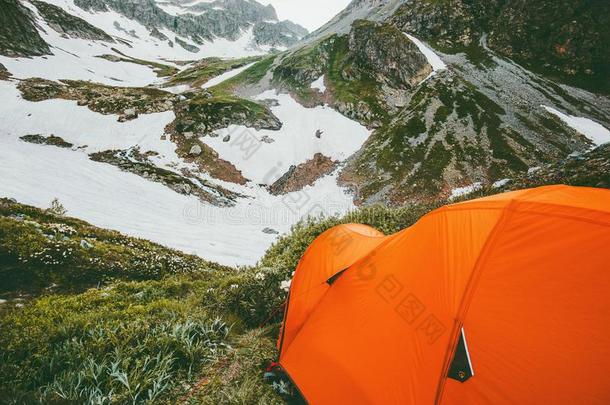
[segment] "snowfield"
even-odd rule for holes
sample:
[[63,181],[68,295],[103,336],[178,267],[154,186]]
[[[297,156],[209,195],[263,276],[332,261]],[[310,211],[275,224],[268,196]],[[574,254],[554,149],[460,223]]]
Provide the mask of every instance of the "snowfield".
[[[237,125],[218,132],[218,137],[201,138],[219,153],[220,157],[233,163],[251,181],[244,186],[218,181],[203,173],[200,178],[242,195],[233,207],[223,208],[200,202],[196,197],[184,196],[159,183],[152,182],[108,164],[91,161],[88,154],[109,150],[123,150],[138,146],[141,152],[153,151],[159,154],[149,159],[156,166],[179,173],[181,169],[197,169],[177,156],[175,143],[161,138],[167,125],[175,119],[173,111],[141,115],[135,120],[119,123],[117,115],[103,115],[77,105],[75,101],[56,99],[33,103],[23,99],[16,87],[17,80],[0,81],[0,195],[46,209],[55,197],[66,207],[69,216],[77,217],[100,227],[117,230],[131,236],[140,237],[227,265],[250,265],[256,263],[280,234],[288,232],[293,224],[307,216],[342,214],[354,208],[352,196],[337,184],[337,173],[325,176],[301,191],[281,196],[271,195],[264,185],[273,183],[294,165],[306,162],[318,153],[342,162],[359,149],[370,135],[370,131],[328,107],[304,108],[288,95],[266,92],[256,98],[260,100],[274,98],[280,103],[271,109],[284,124],[280,131],[255,131]],[[90,81],[115,86],[162,86],[166,79],[158,78],[150,67],[128,62],[112,62],[98,56],[115,54],[112,47],[130,57],[159,62],[181,69],[186,67],[171,61],[200,59],[207,56],[240,57],[264,53],[267,49],[251,48],[252,29],[245,31],[237,41],[217,40],[201,45],[198,53],[188,52],[177,44],[170,48],[167,42],[152,37],[144,26],[113,11],[90,13],[75,6],[72,0],[47,0],[72,14],[82,18],[120,41],[110,43],[62,37],[44,22],[33,5],[25,3],[37,17],[41,36],[50,44],[53,55],[35,58],[12,58],[0,56],[0,62],[18,79],[39,77],[51,80],[69,79]],[[72,149],[27,143],[18,138],[30,134],[55,135],[75,145]],[[212,78],[203,88],[219,84],[247,69],[249,65]],[[183,85],[166,89],[174,93],[185,92],[190,87]],[[313,85],[324,92],[323,76]],[[174,42],[175,34],[165,30],[160,30]],[[243,141],[253,143],[255,147],[245,150]],[[231,141],[222,142],[227,135],[231,135]]]
[[556,116],[567,125],[588,138],[597,146],[610,142],[610,130],[609,130],[600,124],[590,119],[568,115],[561,112],[554,108],[542,105],[542,107],[548,112]]
[[404,33],[418,48],[427,59],[429,64],[433,67],[433,72],[426,78],[422,82],[422,83],[427,80],[434,75],[439,71],[447,69],[447,65],[443,61],[434,51],[420,40],[410,34]]
[[[264,54],[268,49],[261,47],[257,48],[252,46],[253,34],[252,29],[244,31],[241,37],[234,41],[218,38],[212,42],[196,45],[200,49],[198,53],[189,52],[176,43],[171,47],[166,40],[160,40],[151,36],[149,30],[139,23],[113,11],[90,13],[74,5],[73,0],[48,0],[47,2],[61,7],[68,12],[83,19],[118,40],[113,43],[62,37],[43,20],[34,6],[28,3],[23,3],[35,14],[41,37],[49,44],[53,55],[31,58],[11,58],[0,55],[0,62],[17,78],[39,77],[52,80],[67,79],[96,81],[100,83],[117,86],[146,86],[150,84],[162,82],[150,67],[128,62],[113,62],[98,57],[107,54],[120,56],[111,49],[116,49],[127,56],[148,61],[154,61],[179,68],[185,68],[171,61],[190,61],[212,56],[223,57],[240,57]],[[168,30],[159,30],[174,43],[176,34]],[[188,38],[179,38],[185,42],[194,45]]]
[[[263,130],[257,131],[246,127],[233,125],[217,132],[220,136],[213,138],[208,136],[200,139],[219,153],[220,157],[231,162],[250,180],[258,184],[271,184],[281,177],[293,165],[304,163],[313,157],[317,152],[335,160],[343,161],[359,149],[370,135],[370,131],[365,127],[345,117],[328,106],[320,106],[313,108],[304,108],[288,94],[277,94],[272,90],[263,93],[255,98],[259,100],[272,99],[279,101],[279,105],[270,109],[282,121],[283,126],[280,131]],[[224,143],[223,139],[228,135],[232,138]],[[322,131],[320,138],[316,137],[316,131]],[[252,143],[257,146],[250,148],[246,147]],[[274,141],[269,143],[260,140],[265,139]]]
[[324,83],[324,81],[325,75],[322,75],[322,76],[312,83],[310,87],[313,89],[316,89],[320,91],[320,93],[325,93],[326,91],[326,87]]
[[[114,166],[89,160],[88,154],[99,150],[127,148],[139,144],[142,151],[153,150],[161,154],[153,163],[168,169],[186,165],[174,153],[175,146],[169,141],[160,141],[164,126],[173,119],[173,112],[142,115],[136,120],[118,124],[116,115],[101,115],[66,100],[51,100],[35,103],[22,100],[14,82],[0,82],[0,97],[8,102],[0,104],[0,118],[3,124],[0,130],[0,195],[46,209],[55,197],[68,209],[68,215],[80,218],[100,227],[118,230],[128,235],[143,238],[227,265],[252,265],[259,259],[279,235],[262,231],[288,232],[291,226],[303,217],[344,213],[354,208],[351,196],[337,184],[336,173],[322,178],[304,190],[275,197],[255,182],[242,186],[213,181],[244,195],[233,208],[222,208],[202,203],[195,197],[183,196],[160,184],[148,181],[134,174],[123,172]],[[231,161],[255,180],[260,180],[264,173],[277,169],[277,178],[291,165],[311,158],[318,151],[338,159],[346,158],[366,140],[369,131],[328,108],[313,111],[300,106],[288,95],[262,94],[259,98],[276,97],[281,105],[274,110],[285,124],[281,132],[261,131],[254,136],[270,135],[277,139],[276,143],[262,145],[249,161],[236,152]],[[75,145],[73,150],[44,145],[31,144],[18,140],[20,136],[32,133],[46,135],[54,134]],[[240,149],[215,137],[223,158]],[[317,127],[326,131],[319,140],[315,136]],[[273,165],[277,159],[284,161],[279,167]],[[202,138],[208,142],[213,138]]]

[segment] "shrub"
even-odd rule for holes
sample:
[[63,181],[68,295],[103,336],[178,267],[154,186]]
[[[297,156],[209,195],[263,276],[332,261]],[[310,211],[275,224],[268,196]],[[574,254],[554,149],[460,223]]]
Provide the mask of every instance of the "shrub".
[[66,297],[54,296],[39,299],[19,310],[12,311],[0,319],[0,345],[3,349],[0,355],[0,399],[12,398],[14,403],[143,403],[156,400],[190,382],[205,365],[215,361],[230,349],[230,326],[222,319],[209,317],[201,305],[192,305],[193,300],[182,300],[180,296],[196,294],[207,285],[202,281],[187,282],[183,294],[176,294],[176,287],[182,281],[174,280],[170,282],[127,283],[103,290],[92,290],[80,295]]
[[60,216],[64,216],[67,212],[67,211],[63,205],[61,204],[57,198],[56,198],[52,200],[49,210],[47,208],[47,212],[53,215]]

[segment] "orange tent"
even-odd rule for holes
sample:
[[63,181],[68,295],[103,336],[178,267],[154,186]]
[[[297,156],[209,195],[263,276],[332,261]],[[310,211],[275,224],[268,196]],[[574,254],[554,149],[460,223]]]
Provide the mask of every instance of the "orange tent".
[[424,216],[416,225],[388,237],[364,225],[341,225],[325,232],[308,247],[295,272],[279,342],[281,364],[310,404],[610,404],[610,190],[561,186],[552,186],[507,193],[447,206]]

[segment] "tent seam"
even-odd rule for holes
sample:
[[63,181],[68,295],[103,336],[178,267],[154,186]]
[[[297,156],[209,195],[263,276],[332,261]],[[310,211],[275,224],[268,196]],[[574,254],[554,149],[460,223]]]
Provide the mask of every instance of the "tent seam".
[[441,372],[440,379],[437,388],[437,393],[435,403],[437,405],[441,403],[444,392],[445,384],[445,376],[451,363],[451,358],[455,351],[455,346],[454,342],[458,332],[463,324],[463,316],[467,311],[480,277],[487,255],[493,246],[497,237],[508,221],[508,219],[515,211],[513,207],[517,202],[517,199],[511,199],[507,205],[502,208],[503,214],[489,234],[476,260],[472,269],[471,274],[463,294],[460,306],[457,312],[447,350],[445,352],[445,358]]

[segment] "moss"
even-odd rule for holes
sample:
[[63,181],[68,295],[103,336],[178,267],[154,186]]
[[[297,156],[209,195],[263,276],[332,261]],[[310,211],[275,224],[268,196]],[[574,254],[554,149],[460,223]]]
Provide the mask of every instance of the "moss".
[[502,178],[504,177],[512,172],[521,172],[527,170],[528,166],[521,160],[506,140],[504,132],[494,127],[488,127],[487,133],[492,151],[492,156],[496,159],[504,161],[504,163],[492,162],[490,169],[490,179],[496,179]]
[[447,119],[452,112],[452,108],[450,108],[444,105],[441,105],[436,111],[434,117],[434,124],[438,126],[442,125]]
[[126,109],[135,108],[137,112],[160,112],[172,109],[177,96],[165,91],[148,87],[118,87],[77,80],[63,80],[59,83],[45,79],[31,78],[20,81],[18,88],[26,100],[36,102],[51,99],[59,98],[78,101],[80,105],[85,105],[93,111],[105,114],[123,114]]

